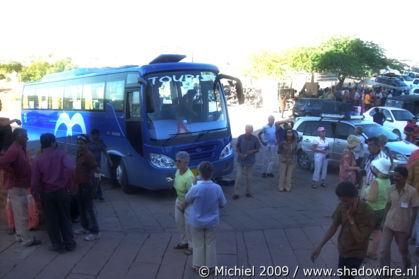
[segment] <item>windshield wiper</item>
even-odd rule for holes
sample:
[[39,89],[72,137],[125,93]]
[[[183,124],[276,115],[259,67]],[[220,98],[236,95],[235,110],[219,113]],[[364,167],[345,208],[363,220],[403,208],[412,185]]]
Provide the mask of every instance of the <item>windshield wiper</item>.
[[218,128],[202,131],[201,131],[195,140],[195,142],[196,142],[201,139],[201,138],[209,133],[210,132],[223,130],[228,128],[226,127],[223,128]]

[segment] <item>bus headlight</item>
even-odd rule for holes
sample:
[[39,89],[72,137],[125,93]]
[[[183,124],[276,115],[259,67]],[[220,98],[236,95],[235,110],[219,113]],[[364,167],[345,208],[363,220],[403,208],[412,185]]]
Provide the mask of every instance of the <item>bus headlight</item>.
[[220,154],[219,159],[223,159],[233,154],[233,147],[231,143],[231,142],[227,144],[223,149]]
[[167,156],[162,154],[150,153],[150,161],[155,167],[162,168],[175,168],[175,161],[171,158]]

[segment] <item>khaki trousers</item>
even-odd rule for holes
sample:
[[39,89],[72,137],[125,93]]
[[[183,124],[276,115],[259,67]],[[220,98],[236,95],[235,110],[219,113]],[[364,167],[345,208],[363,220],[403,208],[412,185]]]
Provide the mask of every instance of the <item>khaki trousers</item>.
[[400,232],[394,231],[389,228],[385,226],[382,233],[381,238],[380,262],[380,267],[386,266],[390,266],[391,256],[391,244],[394,236],[394,238],[399,249],[400,254],[401,254],[404,266],[410,265],[410,260],[408,248],[408,232]]
[[284,190],[284,186],[286,190],[289,191],[291,190],[291,181],[294,168],[294,164],[293,163],[289,164],[281,162],[280,163],[280,169],[279,186],[279,190]]
[[31,235],[28,228],[29,221],[28,212],[28,200],[27,202],[28,190],[25,188],[13,187],[10,189],[8,189],[8,193],[11,203],[12,207],[16,233],[16,240],[23,243],[21,245],[27,246],[31,245],[34,239]]
[[247,185],[246,189],[246,193],[249,194],[251,193],[251,183],[253,166],[242,166],[241,164],[237,164],[237,169],[235,182],[234,189],[234,193],[235,195],[239,195],[240,191],[240,182],[243,170],[244,168],[246,175],[246,181]]
[[212,268],[216,266],[216,228],[197,228],[191,227],[192,240],[193,246],[193,253],[192,266],[195,267],[208,266],[206,267]]
[[175,206],[175,222],[178,230],[180,234],[180,243],[183,244],[188,244],[188,248],[192,248],[192,243],[190,230],[189,219],[190,210],[190,206],[187,206],[184,212],[181,211],[176,207],[184,203],[178,199],[176,199]]

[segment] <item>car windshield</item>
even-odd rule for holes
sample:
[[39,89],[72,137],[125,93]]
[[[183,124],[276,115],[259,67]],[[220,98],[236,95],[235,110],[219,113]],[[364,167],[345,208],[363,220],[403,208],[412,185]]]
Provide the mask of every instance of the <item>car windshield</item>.
[[413,114],[406,110],[392,110],[392,112],[397,122],[398,121],[406,121],[411,120],[414,116]]
[[368,138],[374,137],[378,136],[382,134],[386,136],[388,140],[388,142],[393,142],[398,141],[400,140],[397,135],[385,129],[381,126],[378,124],[372,123],[370,124],[366,124],[356,125],[362,127],[364,132]]
[[409,76],[403,76],[403,79],[406,81],[411,81],[414,79]]
[[147,108],[148,126],[150,138],[154,140],[166,140],[179,135],[185,136],[202,132],[219,131],[227,129],[227,121],[226,108],[219,82],[214,89],[214,83],[216,79],[216,73],[200,71],[177,71],[152,74],[146,77],[148,81],[147,90]]

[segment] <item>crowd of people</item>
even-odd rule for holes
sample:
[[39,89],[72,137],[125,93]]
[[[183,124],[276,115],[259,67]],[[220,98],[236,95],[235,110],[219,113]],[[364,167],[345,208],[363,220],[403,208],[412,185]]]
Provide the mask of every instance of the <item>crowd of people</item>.
[[[347,146],[342,155],[339,174],[340,183],[335,190],[340,202],[333,215],[333,222],[322,241],[312,254],[312,261],[316,259],[325,243],[342,227],[338,242],[340,267],[358,268],[365,258],[375,259],[379,257],[381,266],[390,265],[390,247],[394,236],[407,269],[411,264],[408,252],[408,240],[416,241],[416,251],[419,256],[419,222],[417,218],[419,179],[419,150],[414,151],[407,167],[395,167],[394,184],[390,183],[390,172],[393,162],[384,136],[372,137],[367,140],[369,155],[365,156],[363,132],[359,126],[347,139]],[[40,241],[34,238],[29,230],[27,197],[28,189],[35,200],[41,202],[51,246],[50,250],[60,253],[74,250],[76,246],[74,234],[85,234],[85,241],[100,240],[100,231],[93,204],[93,198],[103,200],[103,193],[100,189],[100,165],[102,153],[112,166],[112,161],[106,151],[106,146],[100,139],[98,129],[91,130],[91,137],[82,133],[77,138],[77,150],[75,167],[65,152],[58,150],[55,135],[46,133],[40,136],[41,148],[36,156],[29,155],[26,148],[28,137],[25,129],[17,128],[13,131],[11,141],[3,140],[2,153],[0,157],[0,167],[3,171],[4,186],[8,191],[14,220],[16,240],[27,246],[39,245]],[[220,221],[219,209],[226,205],[226,199],[220,186],[212,181],[213,165],[206,161],[199,163],[197,176],[189,169],[190,158],[187,152],[181,151],[176,154],[174,179],[168,178],[168,183],[172,183],[177,195],[174,211],[175,222],[180,235],[180,242],[173,248],[184,250],[185,255],[192,255],[192,267],[197,270],[202,266],[209,266],[213,271],[216,265],[216,229]],[[238,137],[236,146],[237,160],[236,177],[232,199],[238,199],[242,191],[242,175],[246,177],[245,197],[252,198],[252,178],[258,152],[262,151],[263,169],[262,178],[277,176],[278,182],[277,190],[281,192],[290,192],[296,158],[297,144],[301,139],[293,127],[293,122],[289,120],[275,121],[274,116],[268,116],[268,122],[257,135],[253,135],[253,126],[246,125],[244,134]],[[326,187],[329,147],[325,127],[318,127],[318,136],[311,142],[314,155],[314,172],[312,178],[312,188]],[[73,230],[72,219],[70,215],[72,200],[76,201],[80,216],[81,230]],[[274,167],[278,160],[279,168]]]

